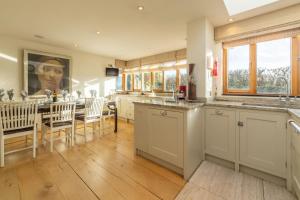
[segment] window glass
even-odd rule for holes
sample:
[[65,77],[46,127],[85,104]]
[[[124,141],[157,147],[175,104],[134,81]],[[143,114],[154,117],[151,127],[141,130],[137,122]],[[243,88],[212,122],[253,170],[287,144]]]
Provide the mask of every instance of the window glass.
[[151,72],[143,72],[142,75],[142,90],[145,91],[151,91]]
[[227,85],[228,90],[249,90],[249,66],[250,60],[249,49],[249,45],[244,45],[242,46],[232,47],[228,49],[227,66],[227,81],[228,87]]
[[163,72],[161,71],[157,71],[153,72],[153,89],[156,90],[162,90],[163,88]]
[[182,86],[186,86],[188,83],[188,77],[187,70],[186,68],[182,68],[180,69],[179,70],[179,85]]
[[126,74],[125,77],[125,87],[126,85],[125,90],[128,91],[132,91],[132,74]]
[[135,73],[134,74],[134,90],[141,90],[142,88],[142,74],[139,72]]
[[122,83],[122,76],[123,78],[122,74],[119,74],[118,78],[117,76],[116,85],[116,90],[119,91],[123,90]]
[[176,70],[167,70],[169,71],[164,71],[164,91],[169,92],[173,92],[171,91],[176,90]]
[[287,88],[290,94],[291,78],[291,38],[285,38],[283,39],[275,40],[264,42],[257,43],[257,69],[256,67],[257,73],[257,93],[266,94],[287,94]]

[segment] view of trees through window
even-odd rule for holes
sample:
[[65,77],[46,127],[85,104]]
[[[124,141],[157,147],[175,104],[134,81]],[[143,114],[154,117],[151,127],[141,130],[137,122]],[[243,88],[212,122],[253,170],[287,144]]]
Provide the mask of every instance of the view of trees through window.
[[122,86],[122,74],[118,74],[120,75],[117,77],[116,89],[117,91],[121,91],[123,89]]
[[179,70],[179,86],[183,86],[186,85],[184,86],[188,85],[188,76],[187,69],[185,68],[183,68]]
[[286,87],[290,88],[291,78],[290,73],[291,75],[291,40],[289,37],[284,39],[276,40],[258,43],[257,44],[257,93],[282,94],[286,94]]
[[151,91],[151,72],[143,72],[142,75],[142,91]]
[[228,61],[227,65],[228,73],[228,89],[233,90],[248,90],[249,88],[249,68],[250,58],[249,49],[249,45],[242,45],[244,46],[240,46],[229,48],[228,51]]
[[171,92],[174,90],[176,90],[176,70],[167,70],[169,71],[164,71],[164,83],[165,81],[164,87],[164,91]]
[[163,88],[163,72],[161,71],[157,71],[153,72],[153,89],[156,90],[162,90]]
[[[280,39],[256,43],[255,49],[251,51],[251,45],[244,45],[227,48],[227,91],[240,91],[246,94],[250,89],[250,81],[251,73],[256,74],[254,82],[256,94],[285,94],[287,86],[291,93],[291,38],[283,38],[285,39]],[[254,72],[250,70],[252,65]],[[251,58],[255,58],[255,60],[251,60]]]

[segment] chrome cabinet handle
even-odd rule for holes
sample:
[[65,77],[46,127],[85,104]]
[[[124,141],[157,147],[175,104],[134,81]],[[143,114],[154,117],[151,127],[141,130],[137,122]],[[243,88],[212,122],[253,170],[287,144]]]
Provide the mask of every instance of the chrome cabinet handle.
[[295,129],[295,133],[298,135],[300,135],[300,126],[296,124],[297,123],[293,120],[288,120],[288,123]]
[[244,126],[243,122],[239,121],[238,122],[238,126],[243,127]]
[[215,113],[217,115],[223,115],[223,112],[219,110],[216,110]]
[[161,116],[166,116],[167,115],[167,111],[162,111],[160,112]]

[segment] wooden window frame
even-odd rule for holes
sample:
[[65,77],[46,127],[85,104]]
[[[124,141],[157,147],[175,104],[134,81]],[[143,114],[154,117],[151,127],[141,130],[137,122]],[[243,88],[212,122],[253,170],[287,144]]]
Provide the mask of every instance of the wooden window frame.
[[[249,89],[247,90],[236,90],[228,89],[228,48],[238,46],[247,45],[247,43],[241,43],[227,47],[223,47],[223,95],[238,95],[261,96],[276,96],[285,95],[283,94],[261,94],[257,93],[257,48],[256,43],[248,43],[249,47],[249,55],[250,53],[249,60]],[[291,38],[291,88],[290,95],[295,96],[296,96],[300,95],[298,91],[298,81],[299,83],[298,76],[299,71],[298,62],[298,42],[297,37],[289,37],[287,38]],[[267,41],[273,41],[271,40],[264,40]],[[258,41],[261,42],[263,41]]]

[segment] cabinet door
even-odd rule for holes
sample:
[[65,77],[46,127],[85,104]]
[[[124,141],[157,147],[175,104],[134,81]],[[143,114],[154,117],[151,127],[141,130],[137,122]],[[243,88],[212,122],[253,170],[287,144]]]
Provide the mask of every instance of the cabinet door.
[[123,97],[124,98],[120,98],[120,107],[119,116],[123,118],[128,118],[126,117],[127,107],[127,99]]
[[286,160],[286,118],[278,113],[270,113],[262,112],[256,111],[258,112],[240,112],[240,122],[244,123],[240,125],[240,162],[250,167],[252,167],[265,172],[285,178],[286,176],[286,166],[285,168]]
[[235,132],[236,124],[235,111],[224,110],[220,109],[206,109],[205,112],[205,152],[212,155],[228,160],[233,161],[235,160]]
[[296,192],[298,196],[299,199],[300,197],[300,135],[296,133],[294,129],[292,128],[293,132],[292,130],[292,159],[291,157],[292,165],[292,177],[293,187]]
[[179,167],[183,167],[183,137],[184,133],[183,126],[184,122],[183,121],[183,113],[166,110],[150,109],[148,111],[149,149],[149,153],[154,156],[175,165]]
[[135,105],[135,109],[134,110],[136,118],[134,125],[134,140],[135,148],[136,148],[145,152],[148,153],[148,137],[147,118],[147,107],[145,106],[139,105]]

